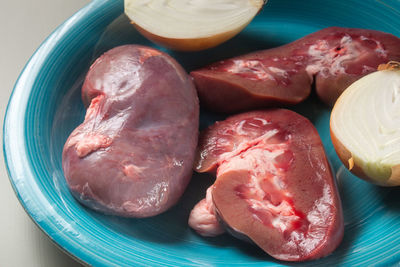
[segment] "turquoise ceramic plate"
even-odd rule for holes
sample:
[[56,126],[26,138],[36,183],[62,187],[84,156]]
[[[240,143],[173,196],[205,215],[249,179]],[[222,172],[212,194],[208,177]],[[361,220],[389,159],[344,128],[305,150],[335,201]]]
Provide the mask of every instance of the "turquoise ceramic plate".
[[[84,109],[80,99],[80,88],[84,76],[92,61],[104,51],[119,44],[134,43],[152,45],[134,31],[123,14],[123,2],[95,0],[64,23],[46,40],[29,61],[16,84],[8,106],[4,127],[4,153],[12,185],[26,211],[44,232],[67,252],[83,262],[97,266],[125,265],[129,266],[146,265],[178,266],[201,265],[252,265],[273,266],[287,263],[276,261],[255,247],[236,240],[228,235],[212,238],[203,238],[193,233],[187,226],[187,220],[191,207],[203,196],[205,188],[213,182],[208,176],[195,175],[187,191],[177,206],[162,215],[147,219],[124,219],[102,215],[82,207],[70,194],[64,180],[61,165],[61,154],[63,145],[68,135],[83,119]],[[294,1],[290,0],[270,0],[268,4],[252,23],[238,36],[220,47],[208,51],[196,53],[178,53],[167,51],[189,70],[219,59],[251,51],[280,45],[327,26],[342,26],[367,28],[381,30],[400,36],[400,2],[396,0],[349,0],[345,1],[327,0]],[[341,265],[400,265],[400,188],[380,188],[359,180],[342,167],[333,149],[329,135],[329,110],[312,98],[296,110],[310,118],[318,129],[338,179],[344,208],[345,224],[345,238],[333,255],[311,263],[314,266]],[[201,127],[211,123],[218,117],[202,110]]]

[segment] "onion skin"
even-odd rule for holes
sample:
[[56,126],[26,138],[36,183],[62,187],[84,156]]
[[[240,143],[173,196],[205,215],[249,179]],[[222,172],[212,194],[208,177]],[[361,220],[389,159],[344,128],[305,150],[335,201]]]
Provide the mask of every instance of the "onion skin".
[[[391,167],[391,173],[387,180],[383,180],[372,176],[367,174],[359,164],[355,161],[352,153],[343,143],[336,135],[333,129],[333,124],[335,119],[334,114],[334,110],[340,106],[344,105],[342,99],[346,98],[343,93],[338,99],[335,104],[332,111],[330,121],[330,134],[333,146],[339,158],[346,168],[358,177],[368,182],[381,186],[385,187],[400,186],[400,163]],[[386,64],[382,64],[378,66],[378,71],[390,70],[400,72],[400,63],[395,61],[391,61]],[[376,163],[378,167],[380,163]]]
[[155,43],[159,45],[167,48],[173,50],[186,52],[190,52],[199,51],[214,47],[230,39],[236,35],[244,29],[248,24],[242,25],[244,26],[235,30],[222,33],[208,37],[201,38],[181,39],[163,37],[149,32],[142,28],[138,25],[132,22],[132,25],[145,37]]
[[[246,4],[252,7],[251,13],[246,13],[245,19],[233,20],[228,23],[230,24],[222,23],[220,14],[212,16],[214,23],[208,27],[206,32],[199,33],[196,27],[190,27],[186,30],[181,32],[178,38],[175,34],[170,35],[162,32],[160,29],[163,27],[171,27],[171,29],[178,29],[168,24],[166,25],[157,20],[156,13],[150,20],[158,22],[157,29],[150,29],[143,25],[129,10],[132,10],[132,5],[140,1],[130,0],[125,0],[124,11],[137,31],[154,43],[172,50],[188,52],[200,51],[214,47],[232,38],[243,30],[254,18],[261,10],[267,2],[267,0],[237,0],[232,2],[243,3],[246,1]],[[178,19],[179,15],[171,13],[171,10],[166,17],[172,17],[177,22],[188,22],[188,20],[182,21]],[[203,20],[201,22],[208,21],[204,14],[195,14],[196,18]],[[243,12],[240,6],[236,6],[235,11]],[[217,25],[220,26],[218,30],[207,30],[212,28]],[[157,11],[166,12],[164,9],[160,10],[158,6]],[[236,22],[235,26],[231,27],[232,21]],[[211,8],[214,3],[210,1]],[[180,4],[184,3],[186,1],[180,1]],[[209,3],[203,1],[203,5]],[[199,22],[199,25],[204,24]]]
[[383,186],[386,184],[380,184],[376,181],[365,174],[361,167],[354,163],[352,167],[350,163],[350,162],[352,158],[352,154],[351,153],[340,141],[335,135],[331,127],[330,131],[331,139],[336,152],[343,165],[353,173],[360,178],[361,178],[369,182],[378,184],[379,185]]
[[[339,158],[346,168],[358,177],[366,181],[380,186],[389,187],[396,186],[400,186],[400,164],[392,167],[392,173],[389,179],[383,182],[367,175],[358,164],[357,165],[354,161],[354,165],[350,167],[349,163],[352,159],[352,155],[350,151],[344,146],[336,136],[332,130],[332,125],[330,128],[330,134],[333,145],[336,152]],[[331,119],[331,126],[332,124],[332,117]],[[340,98],[339,98],[337,102],[338,103]]]

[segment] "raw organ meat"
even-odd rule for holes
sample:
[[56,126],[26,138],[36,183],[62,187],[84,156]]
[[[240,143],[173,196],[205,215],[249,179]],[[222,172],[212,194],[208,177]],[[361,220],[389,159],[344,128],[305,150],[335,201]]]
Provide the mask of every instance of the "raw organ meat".
[[73,195],[81,202],[89,207],[106,213],[129,217],[146,217],[158,214],[166,210],[176,203],[184,191],[191,177],[198,135],[199,113],[198,99],[193,83],[187,74],[176,61],[166,54],[154,49],[135,45],[127,45],[111,49],[96,60],[89,70],[82,88],[82,97],[85,104],[89,105],[84,122],[72,132],[64,146],[62,164],[66,180]]
[[340,94],[353,82],[363,76],[376,70],[378,65],[393,60],[400,60],[400,39],[390,34],[372,30],[334,27],[330,27],[306,36],[289,44],[280,47],[259,51],[218,62],[204,68],[190,72],[197,87],[201,104],[215,111],[228,113],[257,108],[287,104],[296,104],[306,99],[310,93],[312,84],[315,83],[316,91],[320,99],[325,103],[332,106]]
[[[195,168],[199,172],[216,173],[216,181],[210,189],[216,216],[233,230],[249,238],[266,252],[277,259],[291,261],[301,261],[319,258],[330,254],[341,242],[343,235],[343,220],[342,209],[337,187],[320,139],[315,127],[305,118],[294,112],[282,108],[262,111],[255,111],[232,116],[224,121],[215,123],[201,134]],[[190,217],[197,215],[196,206]],[[206,232],[199,231],[203,235],[210,235]],[[198,232],[197,226],[190,225]],[[190,218],[192,222],[197,218]]]

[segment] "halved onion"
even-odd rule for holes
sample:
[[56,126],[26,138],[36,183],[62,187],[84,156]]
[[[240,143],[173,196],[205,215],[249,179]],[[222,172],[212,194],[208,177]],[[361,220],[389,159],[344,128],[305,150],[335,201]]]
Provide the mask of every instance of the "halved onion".
[[395,186],[400,185],[400,62],[390,62],[380,66],[379,70],[364,77],[355,82],[344,91],[335,104],[331,114],[330,127],[332,142],[341,161],[356,175],[371,182],[384,186]]
[[213,47],[231,38],[241,31],[244,27],[250,23],[266,1],[262,0],[125,0],[125,13],[139,32],[152,41],[161,45],[175,50],[188,51],[197,51]]

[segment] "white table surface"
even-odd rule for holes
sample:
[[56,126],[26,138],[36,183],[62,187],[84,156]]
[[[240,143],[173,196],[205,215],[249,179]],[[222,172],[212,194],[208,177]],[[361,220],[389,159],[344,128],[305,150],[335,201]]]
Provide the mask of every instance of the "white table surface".
[[[4,115],[7,103],[16,79],[27,61],[42,42],[56,27],[90,1],[86,0],[19,0],[17,1],[2,1],[0,9],[0,49],[1,53],[0,66],[0,104],[1,130],[2,128]],[[33,267],[73,267],[81,265],[65,254],[36,226],[23,209],[15,195],[8,178],[6,171],[2,153],[1,151],[0,175],[0,266],[9,267],[22,267],[26,266]]]

